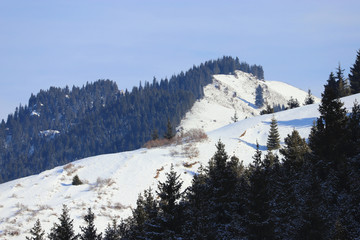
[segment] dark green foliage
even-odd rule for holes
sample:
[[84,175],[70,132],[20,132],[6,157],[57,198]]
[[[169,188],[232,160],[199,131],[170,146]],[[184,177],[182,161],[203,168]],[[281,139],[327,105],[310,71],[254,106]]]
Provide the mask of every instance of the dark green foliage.
[[121,239],[119,234],[118,231],[116,221],[117,220],[113,220],[112,225],[108,224],[107,228],[105,230],[105,235],[103,239],[106,240],[119,240]]
[[155,129],[152,134],[151,136],[152,140],[155,140],[159,139],[158,131],[159,130]]
[[72,183],[72,185],[82,185],[83,183],[78,176],[79,175],[75,175],[73,178]]
[[168,139],[168,140],[172,139],[175,135],[173,129],[173,127],[170,121],[170,119],[168,119],[167,122],[167,126],[166,130],[167,129],[164,135],[164,138]]
[[312,133],[309,138],[310,146],[314,151],[314,155],[319,159],[325,159],[334,166],[338,167],[344,159],[346,146],[346,127],[348,119],[346,115],[346,110],[340,100],[336,98],[336,89],[332,88],[331,86],[335,81],[333,74],[331,72],[328,82],[322,95],[322,100],[320,106],[319,105],[320,118],[318,118],[316,127],[312,129]]
[[[88,83],[81,88],[75,87],[62,89],[53,87],[46,91],[41,90],[37,95],[32,95],[29,100],[28,106],[19,106],[14,113],[9,115],[7,121],[0,122],[0,175],[3,181],[7,181],[46,170],[59,165],[63,165],[74,160],[95,155],[131,150],[141,147],[146,142],[154,137],[153,130],[158,128],[158,136],[163,136],[167,130],[165,122],[169,119],[173,128],[177,125],[197,100],[204,96],[203,88],[212,82],[212,74],[228,74],[238,70],[252,73],[259,78],[263,78],[263,72],[261,66],[251,66],[231,57],[224,57],[218,60],[206,62],[170,78],[158,81],[154,78],[153,83],[146,82],[138,87],[134,87],[131,91],[120,91],[114,81],[100,80],[93,83]],[[57,130],[60,132],[39,132],[45,130]]]
[[269,151],[279,149],[280,147],[280,136],[278,131],[277,122],[274,116],[273,116],[271,120],[269,135],[267,141],[267,148]]
[[349,79],[350,81],[351,92],[352,94],[359,93],[360,91],[360,50],[358,50],[356,60],[354,64],[350,69]]
[[163,231],[162,235],[164,236],[163,239],[175,239],[181,230],[182,212],[179,207],[178,203],[182,196],[181,187],[183,183],[179,178],[181,177],[174,170],[172,165],[170,172],[166,174],[166,182],[158,182],[158,189],[157,194],[160,199],[159,206],[159,210],[160,215],[158,221]]
[[42,229],[41,227],[40,220],[38,219],[35,224],[33,228],[31,229],[30,230],[30,234],[33,236],[29,237],[26,237],[27,240],[45,240],[45,236],[44,238],[45,233]]
[[336,74],[338,93],[337,92],[338,97],[344,97],[350,95],[350,87],[348,83],[347,79],[344,78],[344,69],[341,69],[341,65],[339,63]]
[[301,138],[298,131],[294,129],[292,133],[285,138],[285,145],[284,147],[280,149],[280,153],[284,156],[283,163],[284,161],[284,166],[287,167],[295,169],[295,170],[301,168],[304,163],[306,159],[310,153],[310,149],[307,144],[304,138]]
[[258,85],[257,89],[256,87],[255,96],[255,103],[256,107],[261,108],[264,104],[263,91],[263,87],[262,89],[261,85]]
[[313,98],[310,88],[308,91],[308,94],[305,99],[305,103],[303,104],[308,105],[313,104],[315,102],[314,97]]
[[300,105],[297,99],[294,99],[292,96],[287,103],[289,109],[291,109],[299,107]]
[[75,232],[73,228],[73,220],[69,218],[71,217],[69,215],[69,211],[66,205],[63,205],[63,208],[62,213],[58,220],[59,220],[59,224],[55,223],[50,233],[47,237],[51,240],[74,240],[78,239],[78,237],[75,233]]
[[80,239],[83,240],[100,240],[102,239],[101,234],[97,234],[97,230],[94,224],[95,215],[94,214],[91,210],[91,208],[88,208],[88,212],[84,217],[84,221],[86,222],[86,226],[84,227],[80,227],[82,234],[81,232]]

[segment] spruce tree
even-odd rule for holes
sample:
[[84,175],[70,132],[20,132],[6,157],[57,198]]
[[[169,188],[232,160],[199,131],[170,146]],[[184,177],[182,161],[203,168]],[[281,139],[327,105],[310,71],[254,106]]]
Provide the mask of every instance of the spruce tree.
[[289,109],[291,109],[299,107],[300,105],[297,99],[294,99],[292,96],[289,101],[287,103]]
[[355,94],[360,92],[360,50],[358,50],[356,60],[354,64],[350,69],[350,72],[349,77],[351,90],[352,94]]
[[341,65],[339,63],[337,70],[336,75],[338,91],[338,97],[342,97],[347,96],[350,94],[350,90],[347,81],[348,80],[344,78],[344,69],[341,69]]
[[269,135],[267,141],[267,148],[269,151],[279,149],[280,147],[280,136],[278,130],[277,122],[274,116],[273,116],[271,120],[270,129]]
[[291,134],[291,136],[289,133],[285,139],[285,145],[284,147],[280,149],[280,152],[284,157],[283,161],[285,166],[295,169],[299,169],[303,164],[305,160],[307,155],[310,153],[310,149],[307,144],[305,139],[300,137],[300,135],[298,131],[294,129]]
[[310,146],[316,156],[337,166],[343,160],[346,140],[346,131],[347,119],[346,110],[343,106],[343,104],[336,96],[336,89],[330,86],[335,80],[333,74],[331,73],[323,94],[320,106],[319,105],[320,118],[318,118],[316,128],[313,128],[309,140]]
[[167,129],[165,135],[164,133],[164,138],[168,139],[169,140],[173,138],[175,134],[173,132],[173,128],[169,118],[168,117],[167,124]]
[[256,107],[261,108],[264,104],[263,91],[263,87],[262,89],[261,85],[258,85],[257,89],[256,87],[255,96],[255,103]]
[[36,223],[35,223],[33,228],[30,230],[30,234],[33,236],[29,237],[26,237],[27,240],[45,240],[44,236],[45,234],[46,233],[42,230],[41,226],[40,221],[41,220],[37,219]]
[[101,240],[101,234],[97,234],[97,231],[94,222],[95,216],[93,212],[92,213],[91,208],[88,208],[88,212],[84,217],[84,221],[85,221],[87,225],[84,227],[80,227],[82,234],[80,235],[80,239],[83,240]]
[[253,169],[260,169],[262,166],[262,162],[261,157],[262,153],[259,148],[259,144],[257,140],[256,142],[256,151],[253,157],[252,156],[253,160],[253,163],[249,166]]
[[315,102],[314,97],[313,97],[310,89],[308,89],[308,94],[305,99],[305,103],[303,104],[308,105],[313,104]]
[[118,233],[117,228],[116,220],[115,219],[112,221],[112,225],[108,224],[107,228],[105,230],[105,235],[103,239],[106,240],[120,240],[120,237]]
[[51,240],[76,240],[79,238],[78,237],[75,233],[73,227],[73,220],[69,218],[71,217],[69,215],[69,211],[66,205],[63,205],[62,213],[60,217],[57,219],[61,222],[59,224],[55,223],[50,233],[47,237]]
[[238,121],[238,119],[239,119],[237,115],[237,112],[236,109],[233,117],[231,117],[231,119],[234,123]]
[[173,166],[172,164],[170,172],[166,174],[166,182],[158,182],[158,190],[156,191],[160,199],[159,206],[161,210],[161,216],[160,221],[165,238],[175,238],[177,234],[179,234],[181,230],[181,223],[182,219],[181,214],[178,203],[180,200],[183,194],[181,191],[182,183],[184,182],[180,180],[180,176],[174,170]]

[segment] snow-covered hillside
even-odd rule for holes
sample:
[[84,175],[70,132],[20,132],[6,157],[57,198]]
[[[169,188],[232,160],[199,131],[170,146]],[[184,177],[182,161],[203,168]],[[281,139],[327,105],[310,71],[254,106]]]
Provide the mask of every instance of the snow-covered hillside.
[[[259,80],[251,74],[240,71],[235,71],[234,75],[214,75],[213,83],[206,86],[204,90],[205,96],[204,98],[196,102],[191,110],[186,116],[181,123],[181,127],[185,129],[200,128],[207,132],[226,125],[232,122],[232,118],[236,112],[239,120],[259,115],[261,110],[265,107],[259,109],[255,105],[255,90],[260,85],[263,89],[263,96],[265,101],[271,106],[275,105],[286,106],[288,101],[291,97],[298,100],[301,106],[303,104],[307,95],[307,92],[282,82],[274,81],[269,81]],[[315,103],[321,100],[315,97]]]
[[[39,217],[44,230],[48,233],[54,222],[58,221],[58,217],[61,212],[62,204],[66,204],[74,221],[75,230],[79,232],[79,225],[84,225],[82,217],[90,206],[97,217],[95,222],[99,231],[103,231],[113,218],[119,219],[129,216],[139,194],[149,187],[156,189],[158,181],[165,181],[165,174],[173,163],[175,171],[180,172],[185,187],[190,185],[192,177],[196,172],[200,164],[206,165],[216,150],[215,144],[220,140],[225,143],[227,152],[230,156],[234,154],[247,164],[252,161],[252,156],[255,150],[256,141],[259,142],[261,150],[266,150],[267,135],[269,131],[272,114],[248,118],[231,124],[220,117],[227,118],[229,117],[221,114],[217,119],[223,123],[220,127],[208,132],[208,139],[201,142],[191,142],[191,147],[197,149],[199,153],[197,157],[189,158],[183,153],[188,144],[181,144],[149,149],[140,149],[135,151],[97,156],[80,160],[67,165],[58,167],[40,174],[8,182],[0,185],[0,239],[23,239]],[[282,141],[295,127],[303,137],[307,137],[314,120],[319,116],[318,110],[318,103],[290,110],[275,113]],[[360,94],[342,99],[350,110],[356,98],[360,102]],[[242,98],[249,102],[254,101],[252,91],[241,90]],[[86,183],[78,186],[71,185],[72,179],[76,174]],[[215,104],[208,104],[206,113],[217,113],[219,106]],[[281,83],[265,82],[269,89],[276,84],[287,86]],[[232,78],[234,77],[216,76],[216,78]],[[294,94],[299,101],[303,101],[299,96]],[[210,129],[215,127],[208,124]],[[234,113],[230,112],[229,118]],[[198,122],[201,122],[201,114]],[[209,117],[204,113],[204,117]]]

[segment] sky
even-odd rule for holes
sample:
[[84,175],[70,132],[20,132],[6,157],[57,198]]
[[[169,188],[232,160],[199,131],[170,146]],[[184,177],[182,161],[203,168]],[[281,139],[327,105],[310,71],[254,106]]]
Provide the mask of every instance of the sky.
[[320,95],[331,71],[335,71],[340,63],[347,77],[350,68],[355,62],[356,54],[360,47],[360,0],[334,0],[303,1],[281,0],[267,1],[227,0],[223,1],[203,0],[133,0],[129,1],[113,0],[33,0],[0,0],[0,119],[6,119],[8,114],[13,112],[17,106],[27,104],[31,93],[36,94],[51,87],[80,86],[101,79],[109,79],[115,81],[120,89],[131,89],[141,82],[170,77],[208,60],[216,59],[225,55],[237,57],[242,61],[263,66],[266,80],[282,81],[307,91],[309,88],[316,96]]

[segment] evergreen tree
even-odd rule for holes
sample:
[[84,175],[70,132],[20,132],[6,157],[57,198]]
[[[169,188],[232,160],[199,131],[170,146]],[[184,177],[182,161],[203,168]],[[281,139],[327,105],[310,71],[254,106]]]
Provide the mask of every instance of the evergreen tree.
[[168,139],[168,140],[172,139],[175,135],[173,132],[173,128],[169,118],[168,117],[167,124],[167,129],[165,135],[164,133],[164,138]]
[[253,158],[253,163],[251,166],[252,170],[249,177],[249,188],[247,200],[248,204],[247,203],[246,237],[249,239],[274,239],[273,224],[270,218],[270,196],[268,193],[268,185],[267,178],[265,174],[265,165],[261,160],[261,155],[258,148]]
[[313,97],[310,89],[308,89],[308,94],[305,99],[305,103],[303,104],[308,105],[313,104],[315,102],[314,97]]
[[298,131],[294,129],[291,134],[290,136],[289,133],[285,139],[285,145],[284,147],[280,149],[280,152],[284,157],[283,161],[285,166],[295,169],[299,169],[303,164],[305,161],[307,155],[310,154],[310,149],[307,144],[305,139],[300,137],[300,135]]
[[152,134],[152,136],[151,134],[152,140],[156,140],[160,138],[159,137],[157,129],[155,129]]
[[360,50],[358,50],[356,60],[354,64],[350,69],[349,79],[350,81],[351,92],[354,94],[359,93],[360,91]]
[[26,237],[27,240],[45,240],[44,236],[45,234],[46,233],[42,230],[41,226],[40,221],[38,218],[34,226],[30,231],[31,237]]
[[78,237],[75,233],[73,227],[73,220],[69,218],[71,217],[69,215],[69,211],[66,205],[63,205],[63,208],[61,216],[59,218],[60,223],[59,224],[55,223],[50,233],[47,237],[51,240],[76,240],[79,238]]
[[325,88],[319,108],[320,118],[318,118],[316,128],[313,128],[312,132],[309,138],[309,144],[315,155],[319,158],[326,160],[335,166],[343,161],[346,139],[346,129],[347,121],[346,110],[336,96],[336,90],[331,85],[335,80],[333,74],[331,73],[328,81],[328,85],[325,85]]
[[159,205],[161,212],[160,211],[161,216],[160,221],[162,228],[164,237],[169,239],[172,238],[176,238],[176,235],[180,233],[181,229],[181,224],[182,218],[180,209],[178,203],[181,198],[183,194],[180,190],[183,183],[179,178],[181,177],[174,170],[172,165],[170,172],[166,174],[166,182],[158,182],[158,188],[157,193],[160,199]]
[[84,227],[80,227],[82,234],[80,235],[80,239],[83,240],[100,240],[102,239],[101,234],[97,234],[97,232],[96,228],[94,224],[95,215],[94,214],[91,210],[91,208],[88,208],[88,212],[84,217],[84,219],[87,225]]
[[231,118],[231,119],[234,123],[238,121],[237,111],[235,110],[234,116],[232,117]]
[[78,176],[79,175],[75,175],[73,178],[72,183],[72,185],[82,185],[83,183]]
[[136,204],[136,208],[133,210],[132,214],[130,230],[130,238],[154,238],[162,232],[161,227],[159,221],[158,223],[159,217],[158,218],[159,213],[158,204],[152,192],[151,188],[144,191],[143,195],[139,194]]
[[259,144],[257,140],[256,142],[256,150],[254,156],[252,157],[253,161],[250,165],[250,169],[253,170],[257,169],[260,170],[263,166],[262,159],[261,155],[262,157],[262,152],[259,148]]
[[347,96],[350,94],[350,89],[347,82],[347,79],[344,78],[344,69],[341,69],[341,65],[339,63],[337,70],[336,75],[338,91],[338,97],[342,97]]
[[[236,199],[237,184],[240,176],[242,174],[243,168],[237,157],[233,156],[229,162],[228,156],[225,150],[225,146],[220,140],[216,145],[217,151],[209,162],[207,185],[209,190],[208,195],[209,196],[208,203],[208,222],[209,220],[208,238],[221,239],[231,239],[238,235],[241,231],[237,225],[236,227],[235,215],[239,205]],[[226,228],[231,228],[232,232],[227,231]]]
[[289,101],[288,100],[287,104],[290,110],[291,109],[296,108],[300,106],[300,105],[297,99],[294,99],[292,96]]
[[104,240],[120,240],[120,237],[117,231],[117,226],[115,218],[112,222],[112,225],[108,224],[107,228],[105,229],[105,233]]
[[347,156],[351,157],[357,155],[360,151],[360,106],[356,99],[352,108],[352,111],[349,116],[349,120],[347,128],[347,135],[346,139],[348,140],[348,144],[346,144],[346,150]]
[[255,96],[255,103],[256,107],[261,108],[264,104],[263,91],[263,87],[262,89],[261,85],[258,85],[257,89],[256,87]]
[[278,131],[277,122],[274,116],[273,116],[271,120],[270,129],[269,135],[267,141],[267,148],[269,151],[279,149],[280,147],[280,136]]

